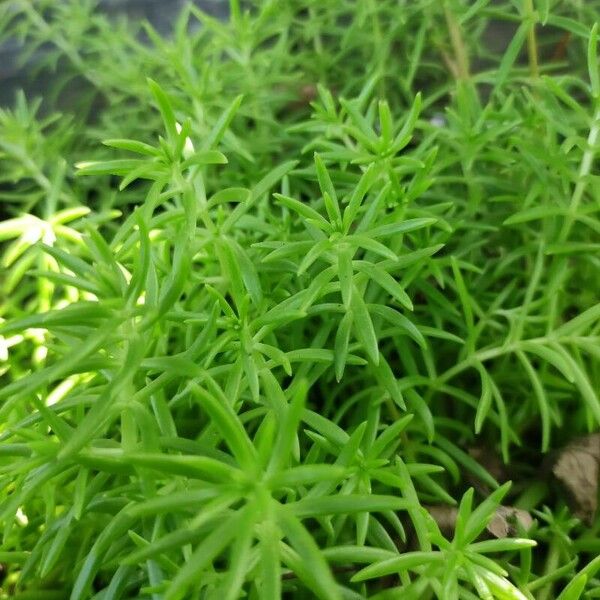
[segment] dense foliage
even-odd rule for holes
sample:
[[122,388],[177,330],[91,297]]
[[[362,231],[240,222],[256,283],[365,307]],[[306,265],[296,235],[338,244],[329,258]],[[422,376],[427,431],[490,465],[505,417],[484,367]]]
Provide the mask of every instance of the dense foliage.
[[592,484],[585,511],[560,485],[551,468],[560,448],[597,430],[600,423],[600,186],[594,170],[600,127],[600,82],[597,53],[598,0],[359,0],[353,1],[263,0],[242,8],[231,0],[229,21],[223,24],[189,4],[166,40],[149,27],[107,20],[88,0],[9,0],[0,5],[0,38],[21,42],[23,59],[49,87],[42,102],[19,94],[13,108],[0,111],[0,453],[1,597],[47,600],[302,598],[569,600],[599,596],[600,528]]

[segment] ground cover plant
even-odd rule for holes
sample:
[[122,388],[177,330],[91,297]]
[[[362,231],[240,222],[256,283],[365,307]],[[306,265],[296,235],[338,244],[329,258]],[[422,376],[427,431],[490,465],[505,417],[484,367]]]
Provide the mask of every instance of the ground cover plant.
[[9,0],[0,5],[0,38],[21,44],[23,59],[49,87],[42,101],[18,93],[14,106],[0,110],[0,457],[0,597],[47,600],[299,598],[570,600],[600,597],[600,521],[596,514],[600,460],[600,188],[596,171],[600,126],[597,0],[393,0],[329,2],[295,0],[230,3],[230,21],[220,22],[190,3],[177,18],[171,37],[160,37],[150,26],[109,20],[88,0]]

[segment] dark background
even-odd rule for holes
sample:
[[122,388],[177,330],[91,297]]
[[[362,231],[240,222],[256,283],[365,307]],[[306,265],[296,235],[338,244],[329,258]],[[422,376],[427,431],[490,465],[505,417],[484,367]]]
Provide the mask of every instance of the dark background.
[[[124,16],[134,21],[148,20],[160,33],[168,35],[173,21],[186,3],[193,2],[209,14],[222,19],[227,19],[229,10],[229,0],[97,0],[97,10],[113,17]],[[15,42],[0,44],[0,106],[9,106],[13,104],[15,92],[20,89],[24,89],[29,97],[44,96],[44,81],[38,78],[33,81],[28,75],[28,71],[42,54],[43,48],[31,59],[28,65],[23,66],[18,59],[20,46]],[[499,53],[505,49],[515,31],[515,23],[505,22],[490,22],[483,37],[488,50]]]
[[[192,1],[208,13],[221,18],[226,19],[228,15],[228,0],[98,0],[97,9],[105,13],[109,16],[125,16],[133,20],[140,21],[146,19],[161,33],[168,34],[173,20],[185,4]],[[28,76],[28,69],[33,65],[25,66],[21,65],[18,59],[19,45],[14,41],[0,45],[0,105],[12,105],[16,90],[23,88],[34,95],[43,95],[44,89],[43,81],[38,81],[33,85]],[[29,63],[35,63],[35,55]]]

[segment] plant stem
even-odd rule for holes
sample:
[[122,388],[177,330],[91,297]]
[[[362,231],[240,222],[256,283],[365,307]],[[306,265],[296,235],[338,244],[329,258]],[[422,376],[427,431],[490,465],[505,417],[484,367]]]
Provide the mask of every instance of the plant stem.
[[[559,548],[555,539],[550,544],[549,552],[547,558],[544,573],[549,574],[555,571],[559,566],[560,555],[559,554]],[[541,589],[538,596],[538,600],[549,600],[552,596],[554,582],[550,581],[543,589]]]
[[[600,134],[600,106],[597,105],[592,119],[584,153],[581,161],[576,184],[572,194],[567,215],[565,217],[558,238],[559,243],[563,243],[567,241],[577,213],[578,208],[580,204],[587,185],[587,176],[590,174],[595,156],[595,148],[598,142]],[[567,258],[559,255],[557,260],[553,265],[548,280],[552,281],[564,275],[565,270],[567,263]],[[548,324],[548,331],[555,326],[558,316],[558,305],[559,295],[554,295],[550,300],[550,304]]]
[[530,22],[530,27],[528,33],[527,45],[528,47],[528,57],[530,73],[532,79],[539,79],[538,49],[535,26],[536,26],[536,22],[533,3],[533,0],[524,0],[525,16]]
[[[370,2],[370,11],[372,15],[373,33],[374,43],[376,47],[382,47],[383,45],[381,26],[376,2]],[[384,74],[384,61],[385,53],[381,53],[375,57],[377,61],[376,69],[379,75],[378,88],[379,86],[379,92],[382,98],[386,97],[385,81]]]
[[578,208],[588,183],[586,178],[590,174],[595,154],[595,148],[598,142],[600,131],[600,106],[595,111],[587,140],[586,146],[579,169],[578,178],[569,206],[569,212],[563,224],[559,239],[562,243],[567,240]]
[[468,55],[460,26],[455,16],[446,2],[444,6],[445,17],[455,58],[456,73],[459,80],[468,80],[470,77],[470,68]]
[[485,362],[504,355],[513,353],[521,349],[524,342],[533,343],[544,345],[553,342],[561,341],[563,343],[568,343],[577,339],[577,336],[572,336],[558,337],[551,333],[545,336],[521,340],[495,347],[478,350],[443,373],[439,375],[435,381],[435,385],[439,386],[447,382],[463,371],[479,362]]

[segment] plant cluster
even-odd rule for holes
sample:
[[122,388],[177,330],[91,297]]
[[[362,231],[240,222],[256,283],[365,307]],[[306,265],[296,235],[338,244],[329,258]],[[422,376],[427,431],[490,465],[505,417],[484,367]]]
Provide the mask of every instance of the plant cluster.
[[[595,514],[600,456],[588,453],[588,489],[551,466],[558,452],[597,431],[600,424],[600,189],[594,169],[600,134],[600,79],[597,50],[600,3],[596,0],[481,0],[231,1],[229,21],[220,22],[190,3],[177,18],[171,37],[160,37],[150,25],[108,20],[89,0],[9,0],[0,5],[0,39],[21,42],[24,62],[49,83],[43,103],[19,94],[12,109],[0,109],[0,490],[0,598],[55,600],[298,598],[357,599],[574,600],[599,596],[600,521]],[[494,49],[489,31],[508,30],[507,44]]]

